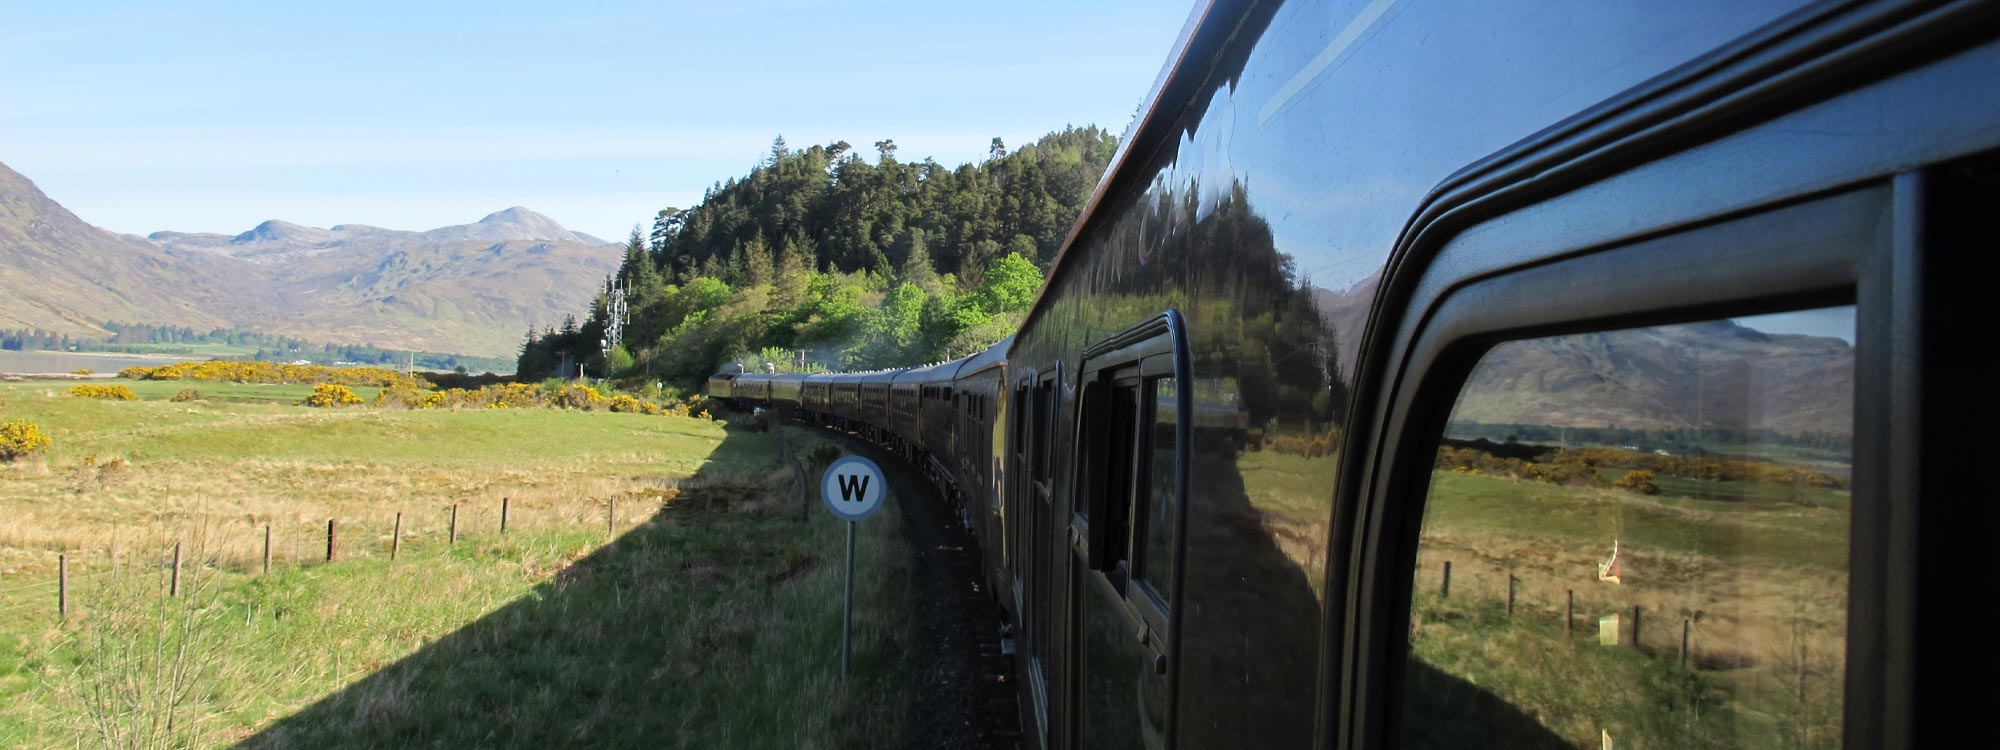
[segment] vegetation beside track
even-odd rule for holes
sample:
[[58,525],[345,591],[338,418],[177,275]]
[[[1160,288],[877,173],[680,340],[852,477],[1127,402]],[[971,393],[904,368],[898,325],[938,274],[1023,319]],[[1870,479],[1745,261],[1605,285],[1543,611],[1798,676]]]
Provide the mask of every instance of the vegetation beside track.
[[[894,513],[865,524],[857,564],[854,680],[840,681],[838,645],[845,529],[816,511],[801,521],[792,479],[770,434],[695,418],[558,410],[318,410],[294,405],[302,395],[177,403],[166,398],[188,384],[137,382],[137,403],[65,398],[37,384],[0,385],[0,418],[28,417],[56,437],[55,446],[29,460],[0,467],[0,746],[367,747],[403,746],[832,747],[899,745],[908,697],[909,571]],[[67,555],[72,583],[69,620],[57,620],[53,582],[58,554]],[[183,596],[169,599],[166,550],[184,542]],[[324,562],[325,523],[339,517],[339,561]],[[159,644],[174,658],[140,658],[119,644]],[[273,571],[260,573],[264,524],[273,527]],[[507,533],[497,530],[501,497],[511,505]],[[453,505],[458,507],[459,541],[446,539]],[[124,693],[89,690],[114,683],[139,686]],[[394,514],[404,514],[400,546],[392,537]],[[310,391],[309,386],[227,386]]]

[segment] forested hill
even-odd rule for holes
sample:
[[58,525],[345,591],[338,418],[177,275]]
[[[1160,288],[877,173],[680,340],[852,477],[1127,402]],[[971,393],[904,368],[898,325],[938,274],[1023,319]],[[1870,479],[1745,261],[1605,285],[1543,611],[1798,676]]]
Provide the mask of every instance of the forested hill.
[[983,162],[948,168],[932,160],[902,161],[892,140],[875,142],[873,163],[844,142],[793,150],[779,137],[767,158],[746,176],[715,185],[693,208],[660,210],[649,229],[635,227],[614,284],[625,290],[629,313],[620,346],[603,355],[609,294],[601,294],[581,324],[572,320],[553,330],[530,330],[521,352],[519,376],[529,381],[561,373],[565,361],[580,361],[591,376],[654,379],[691,387],[729,360],[757,367],[767,360],[795,369],[802,349],[809,369],[907,366],[967,354],[1003,338],[1018,324],[1063,240],[1116,149],[1116,137],[1095,127],[1064,129],[1010,153],[997,137]]

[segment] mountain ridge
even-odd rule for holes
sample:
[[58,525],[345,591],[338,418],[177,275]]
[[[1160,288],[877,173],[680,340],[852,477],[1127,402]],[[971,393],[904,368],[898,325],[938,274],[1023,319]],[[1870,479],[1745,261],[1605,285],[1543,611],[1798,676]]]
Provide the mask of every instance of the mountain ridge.
[[91,225],[40,191],[32,181],[0,162],[0,295],[18,301],[0,310],[0,327],[50,330],[78,336],[103,336],[102,322],[113,321],[216,327],[240,326],[271,333],[335,341],[479,355],[511,354],[529,325],[549,325],[590,302],[601,279],[615,270],[622,253],[618,246],[563,227],[553,219],[518,205],[493,212],[476,222],[421,231],[394,230],[349,222],[322,229],[273,218],[237,234],[160,230],[143,237],[117,234]]

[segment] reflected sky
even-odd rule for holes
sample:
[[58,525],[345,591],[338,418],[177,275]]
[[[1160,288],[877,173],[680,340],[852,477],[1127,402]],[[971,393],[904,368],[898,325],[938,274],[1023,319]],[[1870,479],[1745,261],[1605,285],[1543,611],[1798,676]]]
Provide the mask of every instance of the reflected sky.
[[1798,334],[1811,336],[1837,338],[1850,345],[1854,345],[1856,326],[1854,306],[1837,307],[1797,311],[1730,319],[1737,324],[1763,333],[1780,334]]

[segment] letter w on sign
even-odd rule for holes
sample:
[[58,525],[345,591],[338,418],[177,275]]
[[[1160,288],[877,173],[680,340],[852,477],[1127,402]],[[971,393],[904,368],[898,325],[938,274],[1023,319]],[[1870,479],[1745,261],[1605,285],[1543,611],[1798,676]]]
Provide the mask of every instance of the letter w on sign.
[[868,486],[871,477],[865,476],[843,476],[837,477],[843,501],[860,501],[865,500]]

